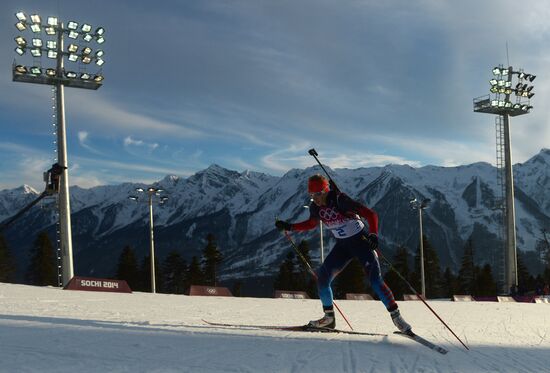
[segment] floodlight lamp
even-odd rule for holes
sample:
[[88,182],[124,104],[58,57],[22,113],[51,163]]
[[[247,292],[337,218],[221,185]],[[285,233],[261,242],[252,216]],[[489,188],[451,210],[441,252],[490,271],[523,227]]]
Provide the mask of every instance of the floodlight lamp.
[[505,87],[511,87],[511,83],[512,85],[511,81],[505,81]]
[[529,79],[530,83],[531,82],[536,78],[536,76],[531,74],[528,79]]
[[79,56],[76,54],[73,53],[69,54],[69,58],[68,56],[69,61],[74,62],[78,61]]
[[136,196],[130,196],[128,197],[130,200],[137,201],[138,201],[138,197]]
[[535,93],[530,92],[532,93],[528,93],[527,96],[530,100],[535,94]]
[[513,105],[513,109],[520,109],[521,107],[521,105],[517,103]]
[[520,108],[524,111],[528,111],[528,105],[524,105]]
[[72,79],[77,77],[77,74],[75,72],[71,71],[67,71],[66,73],[65,71],[65,76]]
[[28,71],[26,66],[22,65],[18,65],[15,67],[15,71],[20,74],[26,74]]
[[516,85],[516,89],[519,89],[517,90],[521,89],[522,85],[522,83],[517,83]]
[[506,95],[510,95],[512,93],[512,89],[508,88],[505,88],[504,92]]
[[57,26],[58,24],[58,18],[56,17],[48,17],[47,22],[48,25],[51,26]]
[[103,36],[101,36],[97,37],[97,40],[96,40],[98,44],[100,44],[104,43],[105,40]]
[[80,79],[85,80],[90,80],[90,74],[86,73],[83,73],[80,75]]
[[84,33],[83,38],[86,42],[90,42],[93,38],[94,37],[90,34],[85,34]]
[[106,62],[103,59],[99,58],[97,58],[96,61],[96,65],[101,66]]
[[46,68],[46,75],[50,76],[52,77],[56,75],[56,70],[52,68],[48,68],[47,70]]
[[492,100],[491,102],[491,106],[493,107],[497,107],[498,105],[498,100]]
[[25,23],[20,21],[15,24],[15,26],[19,31],[23,31],[27,28],[25,24]]
[[104,80],[104,77],[101,75],[95,75],[93,79],[95,82],[99,83]]
[[73,21],[69,21],[67,27],[70,30],[76,30],[78,27],[78,23]]
[[55,50],[48,50],[48,55],[47,53],[48,58],[52,58],[53,59],[57,58],[58,52]]
[[498,84],[496,83],[498,83],[496,79],[492,79],[489,81],[491,86],[494,86]]
[[31,54],[35,57],[39,57],[43,54],[40,52],[42,52],[40,48],[34,48],[32,49],[31,50]]
[[498,90],[498,93],[505,93],[506,89],[504,87],[500,87]]
[[27,18],[23,12],[19,12],[15,14],[18,20],[22,22],[26,21],[27,19]]
[[14,39],[17,45],[21,47],[25,47],[27,43],[26,40],[26,39],[21,36],[18,36],[14,38]]
[[144,189],[139,187],[135,189],[137,192],[144,192]]
[[523,87],[522,85],[521,90],[526,90],[528,86],[527,84],[523,84]]
[[493,93],[498,93],[498,88],[495,86],[494,86],[490,88],[490,92]]
[[98,27],[95,32],[96,35],[100,36],[104,34],[105,33],[105,29],[102,27]]
[[528,92],[530,92],[534,87],[535,86],[530,86],[525,90]]
[[91,25],[85,23],[83,24],[82,24],[81,28],[82,32],[87,33],[89,33],[90,32],[92,28]]
[[46,34],[50,35],[54,35],[56,34],[56,30],[55,27],[51,26],[49,26],[45,28],[45,30]]
[[36,24],[40,24],[41,23],[41,19],[39,15],[35,14],[30,16],[32,22]]
[[511,108],[512,107],[512,103],[508,101],[508,102],[505,103],[505,107],[507,108]]
[[57,42],[53,40],[47,40],[46,45],[48,49],[57,49]]
[[518,74],[518,78],[520,79],[524,79],[526,75],[524,72],[519,72]]
[[505,101],[498,101],[498,107],[504,107],[505,105]]
[[82,55],[89,55],[92,51],[93,50],[89,47],[85,47],[82,51]]
[[87,56],[83,56],[82,58],[82,62],[85,64],[89,64],[91,61],[91,57]]
[[16,47],[15,50],[15,52],[19,55],[23,55],[25,53],[25,49],[24,49],[20,47]]
[[67,51],[70,53],[76,53],[78,49],[78,46],[75,44],[69,44],[67,48]]
[[30,68],[30,73],[34,75],[40,75],[41,73],[41,68],[36,66],[34,66]]
[[498,67],[494,67],[492,71],[494,75],[500,75],[501,73],[501,69]]
[[104,55],[104,51],[102,50],[98,50],[95,52],[95,56],[98,57],[102,57]]
[[31,24],[30,29],[31,27],[31,31],[35,33],[39,33],[41,30],[40,24]]
[[68,37],[72,39],[77,39],[79,35],[79,33],[73,30],[70,30],[68,34]]
[[42,39],[37,38],[33,38],[32,41],[33,46],[36,47],[42,47],[43,44]]
[[507,69],[503,69],[502,68],[501,73],[503,76],[507,75],[505,76],[509,75],[509,70]]
[[497,84],[499,87],[504,86],[505,82],[504,80],[498,80]]

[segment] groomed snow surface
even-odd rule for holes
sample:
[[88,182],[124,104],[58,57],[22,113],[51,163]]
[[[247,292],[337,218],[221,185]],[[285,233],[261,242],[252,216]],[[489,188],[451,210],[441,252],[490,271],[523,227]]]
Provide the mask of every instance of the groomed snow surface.
[[[400,302],[401,312],[417,333],[449,350],[448,355],[442,355],[403,337],[392,335],[394,328],[382,304],[376,301],[338,301],[339,305],[356,330],[390,334],[386,337],[226,328],[205,325],[201,319],[219,322],[274,325],[302,324],[321,315],[319,300],[204,297],[139,293],[123,294],[100,292],[71,291],[48,287],[36,287],[0,283],[0,372],[324,372],[550,372],[550,304],[429,301],[431,305],[469,347],[469,352],[452,336],[420,301]],[[339,327],[347,328],[340,316],[337,321]]]

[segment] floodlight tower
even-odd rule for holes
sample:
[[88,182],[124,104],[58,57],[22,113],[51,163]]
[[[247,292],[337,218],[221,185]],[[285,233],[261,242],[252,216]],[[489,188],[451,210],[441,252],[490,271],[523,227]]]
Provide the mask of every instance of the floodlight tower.
[[[505,203],[501,205],[506,235],[504,251],[501,255],[502,259],[502,269],[501,292],[505,294],[518,284],[516,240],[513,177],[510,128],[510,117],[526,114],[533,108],[530,103],[530,99],[534,96],[533,87],[529,85],[537,76],[525,73],[522,69],[515,71],[512,66],[507,67],[499,66],[493,68],[493,79],[489,80],[491,94],[473,99],[474,112],[493,114],[498,116],[496,121],[497,137],[497,180],[501,186],[504,195]],[[512,76],[517,76],[517,83],[513,85]],[[511,93],[515,94],[515,103],[511,99]]]
[[[160,196],[161,192],[163,192],[163,189],[157,188],[151,186],[145,190],[142,188],[136,188],[136,192],[141,193],[147,193],[148,197],[147,201],[149,210],[149,222],[150,244],[150,260],[151,282],[151,292],[156,294],[155,264],[154,234],[153,213],[153,208],[154,196],[158,196],[158,203],[162,205],[168,200],[168,196]],[[127,197],[131,200],[138,202],[140,201],[139,197],[134,195]]]
[[[58,163],[63,170],[60,176],[59,199],[59,213],[60,237],[62,260],[62,284],[66,285],[74,274],[73,263],[68,172],[64,94],[64,86],[96,90],[102,86],[103,77],[101,70],[93,74],[86,72],[86,66],[93,62],[100,67],[104,64],[103,55],[103,50],[99,49],[93,54],[89,44],[94,39],[99,45],[105,41],[104,36],[105,31],[103,27],[99,27],[92,31],[92,26],[85,23],[81,25],[73,21],[68,22],[67,26],[60,22],[57,17],[48,17],[46,23],[42,23],[42,18],[37,14],[28,16],[23,12],[16,13],[17,22],[15,26],[21,33],[29,28],[33,39],[28,41],[21,34],[15,37],[16,46],[15,51],[19,56],[24,56],[28,50],[33,57],[33,64],[28,66],[14,62],[12,67],[13,81],[50,85],[54,87],[56,112],[54,125],[57,125],[57,145]],[[65,70],[64,63],[65,56],[70,62],[78,64],[78,73],[70,70]],[[51,66],[42,66],[42,55],[52,61]],[[65,36],[73,40],[65,51],[64,42]],[[41,39],[42,33],[47,40]]]
[[424,261],[423,238],[423,231],[422,214],[422,210],[426,208],[431,201],[429,198],[424,199],[420,201],[416,199],[410,200],[411,208],[418,210],[419,214],[419,229],[420,235],[419,233],[420,239],[419,243],[420,255],[420,261],[421,283],[421,293],[424,299],[426,299],[425,271],[424,266]]

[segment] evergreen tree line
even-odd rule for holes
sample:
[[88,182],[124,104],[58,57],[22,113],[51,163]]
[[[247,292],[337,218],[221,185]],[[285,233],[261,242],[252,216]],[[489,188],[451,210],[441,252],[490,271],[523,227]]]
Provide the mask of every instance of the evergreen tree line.
[[[161,261],[155,261],[155,277],[156,291],[161,293],[180,294],[188,293],[191,285],[197,285],[218,286],[217,280],[223,256],[219,250],[214,236],[210,233],[207,237],[207,243],[202,252],[202,257],[193,256],[189,264],[177,250],[172,251]],[[140,264],[134,250],[130,246],[126,246],[120,254],[115,278],[126,281],[133,291],[151,292],[151,268],[150,255],[145,255]]]

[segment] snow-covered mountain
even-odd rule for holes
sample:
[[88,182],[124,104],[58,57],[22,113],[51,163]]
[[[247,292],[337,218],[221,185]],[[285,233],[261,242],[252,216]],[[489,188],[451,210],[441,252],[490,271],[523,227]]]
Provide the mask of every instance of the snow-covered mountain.
[[[322,171],[317,167],[291,170],[281,177],[250,171],[238,172],[213,165],[187,178],[168,176],[156,183],[169,198],[165,205],[154,207],[156,255],[161,259],[171,250],[177,250],[187,258],[201,254],[207,233],[213,233],[225,258],[223,272],[226,277],[242,278],[272,274],[277,271],[282,259],[290,248],[287,241],[274,227],[275,217],[292,221],[306,219],[308,215],[306,181],[310,175]],[[424,212],[424,232],[438,252],[443,266],[457,268],[466,240],[473,239],[477,260],[492,262],[495,248],[499,247],[498,226],[501,218],[496,208],[498,201],[496,169],[487,162],[455,167],[426,166],[417,169],[406,165],[390,165],[383,167],[328,170],[341,189],[374,209],[379,213],[382,248],[388,256],[400,244],[416,252],[418,239],[418,216],[408,203],[413,198],[430,198],[432,202]],[[71,187],[73,246],[76,273],[80,275],[113,276],[119,255],[125,245],[131,245],[143,257],[149,249],[147,205],[129,200],[127,196],[136,194],[134,189],[146,185],[126,183],[119,185],[101,186],[88,189]],[[533,251],[541,229],[550,227],[550,149],[545,149],[524,164],[515,164],[516,212],[518,247],[525,251]],[[20,273],[25,267],[32,242],[38,231],[46,229],[55,238],[56,215],[53,201],[35,207],[6,231],[6,237],[17,258]],[[0,192],[0,221],[8,218],[33,199],[39,193],[26,186]],[[310,245],[316,254],[319,240],[318,230],[295,235],[295,239],[310,239]],[[324,242],[330,246],[331,240],[327,232]]]

